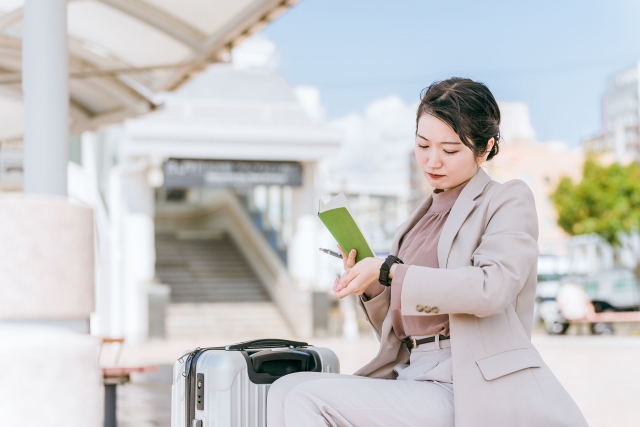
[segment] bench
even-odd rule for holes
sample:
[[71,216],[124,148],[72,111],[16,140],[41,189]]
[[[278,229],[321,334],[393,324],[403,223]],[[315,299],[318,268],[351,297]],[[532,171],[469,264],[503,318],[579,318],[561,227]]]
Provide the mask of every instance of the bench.
[[158,366],[144,366],[126,367],[118,366],[120,357],[124,343],[124,338],[101,338],[101,345],[98,359],[99,363],[105,343],[106,344],[113,345],[118,345],[113,366],[102,367],[103,379],[105,390],[104,427],[117,427],[117,413],[116,409],[117,391],[117,386],[130,382],[130,377],[131,373],[158,372]]

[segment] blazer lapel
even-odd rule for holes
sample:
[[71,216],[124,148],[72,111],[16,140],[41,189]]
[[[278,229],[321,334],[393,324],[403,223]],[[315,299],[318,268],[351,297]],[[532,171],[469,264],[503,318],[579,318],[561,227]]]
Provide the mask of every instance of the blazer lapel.
[[407,232],[412,229],[415,224],[421,219],[432,204],[432,196],[430,195],[410,216],[406,221],[399,226],[394,236],[389,254],[397,256],[398,255],[399,247],[400,242]]
[[475,199],[481,194],[485,187],[491,179],[483,169],[479,169],[462,191],[455,202],[443,227],[437,248],[438,262],[440,268],[447,268],[448,256],[453,242],[461,227],[476,205]]

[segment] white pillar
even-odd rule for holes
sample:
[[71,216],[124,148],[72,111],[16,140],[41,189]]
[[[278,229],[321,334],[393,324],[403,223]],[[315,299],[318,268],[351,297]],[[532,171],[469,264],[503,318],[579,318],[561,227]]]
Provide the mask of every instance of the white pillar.
[[66,0],[25,0],[24,5],[22,82],[24,105],[24,192],[31,193],[67,195],[68,134],[69,98]]

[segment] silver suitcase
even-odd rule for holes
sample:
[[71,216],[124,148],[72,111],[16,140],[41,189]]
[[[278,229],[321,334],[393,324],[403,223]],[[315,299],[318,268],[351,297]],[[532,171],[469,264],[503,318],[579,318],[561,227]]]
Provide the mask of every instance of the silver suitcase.
[[279,378],[290,373],[305,371],[339,373],[339,361],[335,353],[326,348],[314,347],[303,342],[271,339],[244,342],[223,347],[198,348],[185,354],[174,364],[172,392],[171,427],[266,427],[266,399],[270,385]]

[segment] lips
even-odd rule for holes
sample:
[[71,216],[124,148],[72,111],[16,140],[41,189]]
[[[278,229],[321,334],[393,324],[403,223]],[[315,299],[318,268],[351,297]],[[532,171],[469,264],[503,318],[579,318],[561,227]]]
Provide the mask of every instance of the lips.
[[439,175],[435,174],[427,173],[428,174],[430,178],[434,179],[438,179],[444,177],[444,175]]

